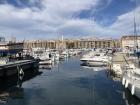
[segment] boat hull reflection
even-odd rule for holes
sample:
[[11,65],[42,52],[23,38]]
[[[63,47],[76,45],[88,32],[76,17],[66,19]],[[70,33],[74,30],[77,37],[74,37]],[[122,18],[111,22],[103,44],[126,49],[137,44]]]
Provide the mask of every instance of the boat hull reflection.
[[44,69],[51,70],[52,66],[53,65],[40,65],[39,67],[40,69]]
[[122,96],[125,101],[126,105],[140,105],[140,101],[136,96],[132,96],[129,90],[128,89],[124,89]]
[[42,72],[38,72],[40,71],[36,72],[26,72],[24,76],[22,77],[17,76],[19,75],[10,77],[4,79],[0,79],[0,103],[7,103],[7,102],[9,98],[16,99],[23,99],[24,97],[24,88],[22,88],[22,83],[26,81],[30,81],[29,80],[34,78],[39,75],[41,75]]
[[[129,90],[122,87],[123,88],[122,95],[123,100],[124,100],[126,105],[140,105],[140,101],[136,96],[132,96],[130,91]],[[112,72],[111,71],[107,71],[107,75],[109,79],[110,78],[114,81],[119,81],[120,83],[121,79],[121,78],[117,76]]]

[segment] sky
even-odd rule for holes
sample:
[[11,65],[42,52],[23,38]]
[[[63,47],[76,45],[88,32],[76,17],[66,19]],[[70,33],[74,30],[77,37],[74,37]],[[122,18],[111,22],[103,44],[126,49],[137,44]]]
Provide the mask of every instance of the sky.
[[24,40],[33,39],[57,39],[61,37],[63,35],[64,38],[85,38],[89,37],[110,38],[119,38],[123,35],[133,35],[134,31],[134,16],[136,17],[137,29],[137,34],[139,34],[140,32],[140,14],[140,0],[137,0],[135,4],[135,0],[0,0],[0,36],[3,36],[7,38],[12,37],[12,36],[17,38],[21,40],[26,39]]

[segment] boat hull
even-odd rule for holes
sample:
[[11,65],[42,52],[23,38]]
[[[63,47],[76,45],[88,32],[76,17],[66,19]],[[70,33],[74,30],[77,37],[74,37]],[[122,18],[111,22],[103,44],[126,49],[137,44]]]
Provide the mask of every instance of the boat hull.
[[52,62],[51,60],[42,60],[38,63],[41,65],[48,64],[48,65],[53,63]]
[[140,100],[140,83],[139,85],[140,80],[136,80],[127,76],[128,75],[124,75],[123,78],[123,82],[124,80],[126,81],[122,83],[125,83],[123,84],[125,87],[126,88],[131,92],[131,94],[139,98]]
[[106,62],[96,61],[87,61],[87,64],[90,66],[107,66],[107,63]]
[[25,72],[28,70],[34,70],[39,68],[38,61],[26,60],[21,60],[23,61],[19,61],[8,64],[1,65],[0,68],[0,77],[4,77],[11,76],[16,74],[20,74],[19,73],[21,69],[22,71]]

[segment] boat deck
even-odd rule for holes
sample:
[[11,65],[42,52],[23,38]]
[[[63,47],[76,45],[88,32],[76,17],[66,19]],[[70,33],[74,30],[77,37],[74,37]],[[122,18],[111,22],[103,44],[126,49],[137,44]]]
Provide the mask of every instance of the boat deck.
[[18,61],[10,62],[6,64],[2,64],[0,65],[0,69],[8,68],[16,65],[16,66],[20,66],[23,65],[37,62],[38,61],[28,60],[22,60]]

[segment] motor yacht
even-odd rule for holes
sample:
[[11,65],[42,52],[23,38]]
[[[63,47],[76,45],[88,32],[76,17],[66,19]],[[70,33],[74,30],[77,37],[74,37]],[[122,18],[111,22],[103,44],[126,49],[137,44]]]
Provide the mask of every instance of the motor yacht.
[[109,62],[110,64],[110,62],[112,58],[112,57],[109,56],[104,53],[100,53],[96,52],[97,53],[93,52],[95,53],[90,53],[83,56],[80,60],[84,63],[90,66],[106,66]]

